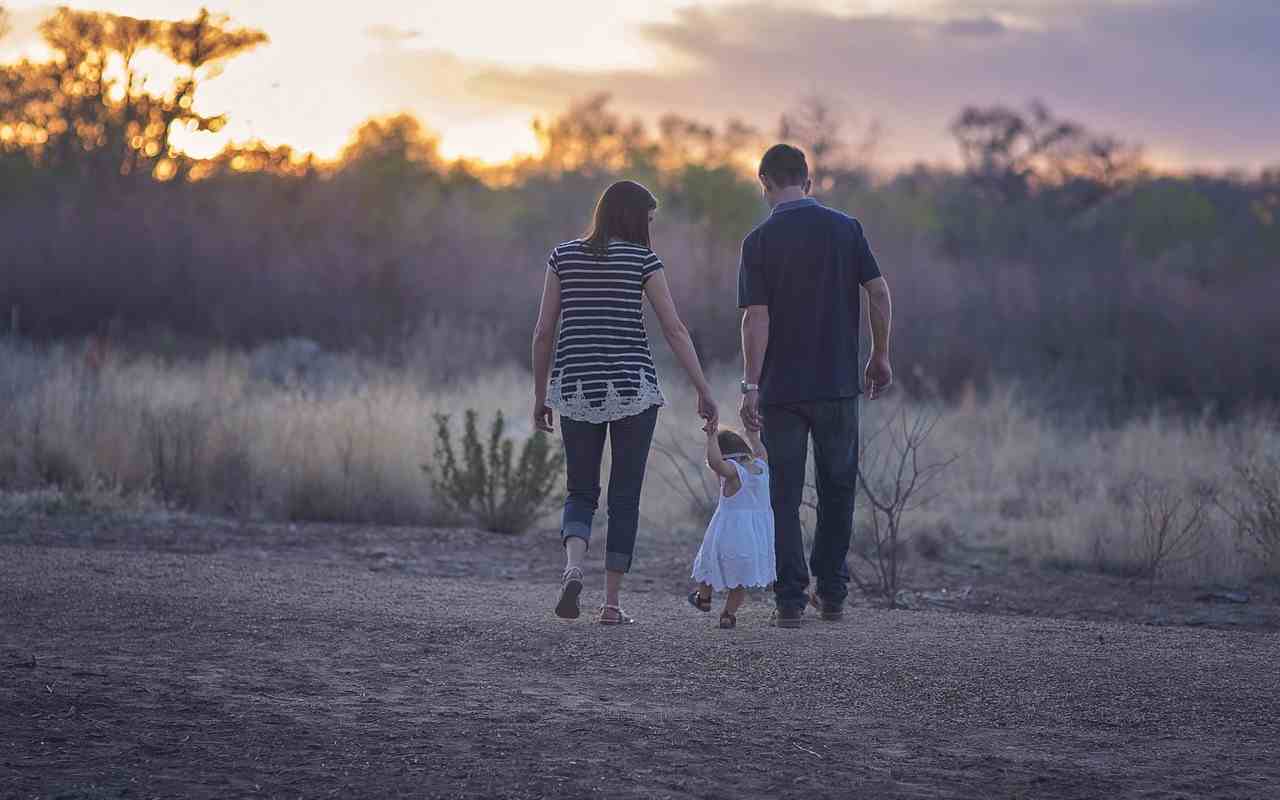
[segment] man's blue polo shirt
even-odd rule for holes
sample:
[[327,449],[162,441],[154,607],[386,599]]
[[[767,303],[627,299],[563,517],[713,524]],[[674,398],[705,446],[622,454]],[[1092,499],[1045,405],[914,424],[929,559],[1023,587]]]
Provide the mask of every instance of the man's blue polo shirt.
[[860,326],[860,286],[882,275],[858,220],[808,198],[777,204],[768,219],[755,228],[743,241],[738,290],[739,307],[761,305],[769,307],[769,338],[761,379],[761,404],[780,404],[854,397],[861,392],[858,341]]

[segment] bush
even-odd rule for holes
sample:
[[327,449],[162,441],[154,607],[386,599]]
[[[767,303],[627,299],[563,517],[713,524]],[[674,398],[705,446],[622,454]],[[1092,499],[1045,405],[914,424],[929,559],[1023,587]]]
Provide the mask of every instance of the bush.
[[864,535],[852,550],[871,568],[873,578],[865,579],[855,569],[851,569],[851,578],[864,593],[876,589],[892,607],[899,606],[899,589],[909,532],[904,520],[909,513],[921,508],[937,497],[930,487],[944,471],[958,460],[958,455],[938,461],[922,462],[922,453],[938,422],[938,417],[929,410],[910,412],[904,407],[885,418],[885,422],[863,442],[858,471],[858,486],[867,502],[868,525]]
[[204,412],[197,404],[157,410],[145,409],[142,414],[142,429],[151,469],[151,487],[162,500],[186,508],[199,507],[203,492],[201,471],[204,463],[208,422]]
[[1280,459],[1260,457],[1237,465],[1234,469],[1238,487],[1233,502],[1219,506],[1233,521],[1241,548],[1261,558],[1265,572],[1274,576],[1280,576]]
[[513,464],[514,441],[504,437],[505,419],[499,411],[491,427],[487,449],[481,442],[477,428],[477,413],[468,409],[465,418],[461,467],[453,447],[448,415],[437,414],[436,468],[424,464],[423,469],[431,478],[436,496],[452,513],[472,519],[484,529],[497,533],[518,534],[529,528],[538,518],[552,509],[561,499],[556,491],[564,466],[564,454],[553,450],[547,436],[538,430],[524,442],[518,462]]
[[1208,486],[1201,487],[1187,498],[1171,486],[1154,480],[1149,477],[1137,479],[1134,493],[1137,499],[1140,524],[1138,567],[1151,586],[1167,564],[1196,558],[1200,550],[1209,511],[1215,499],[1216,491]]

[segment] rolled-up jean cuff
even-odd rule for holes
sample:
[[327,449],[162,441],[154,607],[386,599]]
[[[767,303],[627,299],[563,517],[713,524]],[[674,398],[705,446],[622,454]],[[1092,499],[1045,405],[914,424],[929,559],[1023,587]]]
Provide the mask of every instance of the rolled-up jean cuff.
[[588,543],[589,546],[591,534],[591,525],[580,522],[574,522],[570,521],[563,524],[561,533],[562,535],[562,545],[569,537],[577,537]]
[[629,572],[632,561],[632,555],[623,553],[611,552],[607,552],[605,564],[607,571],[625,573]]

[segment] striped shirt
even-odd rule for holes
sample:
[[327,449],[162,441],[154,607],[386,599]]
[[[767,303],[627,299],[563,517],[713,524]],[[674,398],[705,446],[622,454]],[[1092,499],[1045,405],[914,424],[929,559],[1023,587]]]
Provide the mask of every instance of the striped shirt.
[[644,286],[649,278],[664,266],[655,253],[646,247],[618,240],[609,244],[607,254],[591,251],[581,239],[557,245],[548,259],[548,268],[559,277],[561,316],[555,356],[548,391],[548,404],[570,419],[594,423],[609,422],[634,415],[665,402],[659,388],[643,317]]

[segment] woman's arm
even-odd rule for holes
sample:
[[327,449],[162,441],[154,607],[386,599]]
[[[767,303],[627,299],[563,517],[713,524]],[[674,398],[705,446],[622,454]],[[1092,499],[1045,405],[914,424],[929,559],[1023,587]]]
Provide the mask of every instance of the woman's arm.
[[560,314],[560,282],[557,273],[547,269],[538,319],[533,333],[532,344],[532,362],[534,385],[534,407],[533,414],[535,429],[547,432],[554,431],[554,414],[546,404],[546,393],[556,329]]
[[708,466],[717,474],[731,481],[738,480],[738,475],[734,466],[724,459],[718,441],[718,428],[708,425],[706,429],[707,436],[706,453]]
[[710,385],[705,376],[688,330],[677,312],[664,271],[654,272],[645,284],[645,292],[657,315],[664,335],[676,357],[694,385],[699,397],[699,415],[714,427],[718,422],[718,411],[714,402]]

